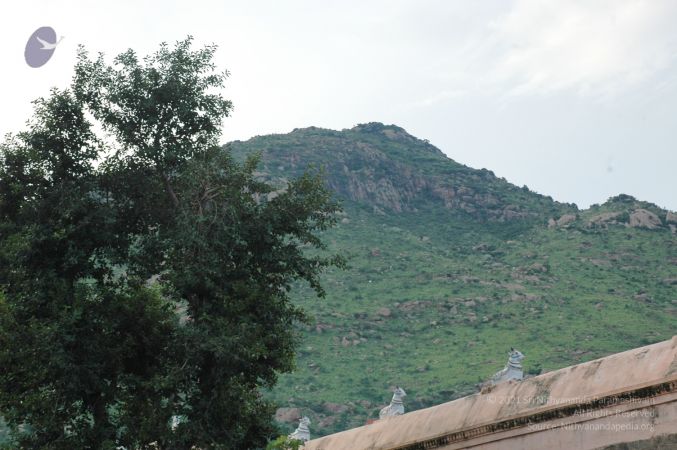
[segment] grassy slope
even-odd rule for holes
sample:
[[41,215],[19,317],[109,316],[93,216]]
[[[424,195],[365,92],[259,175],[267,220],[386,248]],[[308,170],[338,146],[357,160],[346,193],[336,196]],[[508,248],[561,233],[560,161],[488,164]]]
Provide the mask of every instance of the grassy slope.
[[[323,402],[354,403],[336,422],[317,432],[329,432],[361,424],[389,400],[389,387],[397,383],[408,390],[407,406],[412,409],[443,402],[474,391],[474,384],[502,368],[508,346],[515,346],[528,355],[524,365],[528,371],[549,370],[668,338],[674,334],[677,299],[674,287],[661,281],[677,275],[675,239],[666,232],[617,228],[595,233],[582,229],[538,229],[511,240],[456,243],[453,239],[433,238],[426,240],[402,225],[348,213],[358,223],[343,224],[327,236],[333,247],[348,252],[351,257],[350,270],[329,272],[324,280],[330,295],[319,301],[300,293],[297,301],[314,314],[317,323],[305,330],[296,372],[283,377],[273,395],[282,405],[303,407],[316,415],[316,423],[331,414],[323,409]],[[379,308],[390,308],[389,317],[379,316]],[[370,256],[377,247],[379,256]]]
[[[326,434],[362,424],[389,401],[391,387],[397,384],[407,389],[406,407],[412,410],[473,393],[477,384],[504,366],[507,348],[514,345],[526,354],[525,367],[529,372],[547,371],[667,338],[676,332],[677,296],[669,278],[677,278],[677,240],[667,227],[651,230],[616,225],[589,227],[589,218],[607,211],[627,212],[642,206],[664,215],[656,206],[627,199],[577,212],[578,220],[567,227],[549,228],[545,225],[547,218],[573,209],[495,178],[445,159],[435,152],[407,152],[406,141],[396,146],[376,135],[350,130],[340,132],[312,129],[286,135],[268,136],[237,144],[236,153],[263,150],[263,169],[273,180],[296,175],[306,160],[327,167],[327,175],[341,189],[337,163],[349,157],[356,162],[352,170],[365,172],[370,162],[342,149],[359,147],[360,141],[385,152],[385,157],[405,164],[409,155],[412,166],[432,175],[465,172],[455,183],[475,183],[473,190],[494,189],[495,195],[532,212],[532,220],[497,222],[485,221],[441,207],[423,197],[414,198],[415,209],[397,213],[373,207],[368,197],[365,201],[345,201],[346,214],[339,226],[324,236],[331,249],[348,255],[351,268],[345,271],[333,270],[325,275],[328,298],[318,301],[302,286],[297,291],[297,301],[313,314],[316,322],[303,329],[296,372],[282,377],[278,386],[270,395],[283,406],[301,407],[313,420],[313,434]],[[289,154],[297,154],[296,163],[290,166]],[[341,412],[328,402],[347,406]],[[388,175],[396,178],[402,175],[395,170]],[[421,140],[408,145],[425,147]]]

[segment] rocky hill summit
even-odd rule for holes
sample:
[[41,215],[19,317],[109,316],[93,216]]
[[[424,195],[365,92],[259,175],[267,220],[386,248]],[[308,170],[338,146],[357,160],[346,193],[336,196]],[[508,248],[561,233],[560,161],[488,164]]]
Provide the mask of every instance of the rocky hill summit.
[[425,140],[418,139],[397,126],[373,122],[338,131],[312,127],[295,130],[288,134],[260,136],[245,142],[233,142],[227,146],[237,156],[259,151],[262,156],[262,175],[284,182],[285,177],[299,175],[309,164],[324,168],[328,184],[343,199],[370,206],[378,213],[416,212],[422,209],[442,207],[459,217],[468,217],[483,221],[510,221],[520,219],[545,219],[549,216],[575,211],[575,206],[559,203],[550,198],[513,185],[486,169],[474,169],[453,161],[440,150]]

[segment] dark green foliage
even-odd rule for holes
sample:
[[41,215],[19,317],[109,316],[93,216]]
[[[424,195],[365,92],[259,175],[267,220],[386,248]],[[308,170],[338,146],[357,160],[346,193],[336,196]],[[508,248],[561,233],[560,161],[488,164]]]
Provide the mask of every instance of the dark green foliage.
[[302,441],[288,438],[287,436],[280,436],[266,445],[266,450],[298,450],[302,444]]
[[[287,297],[295,280],[304,280],[321,296],[320,273],[329,266],[342,264],[341,258],[306,252],[325,248],[317,234],[333,226],[338,208],[316,173],[299,174],[283,193],[255,178],[256,157],[239,164],[217,146],[221,122],[232,106],[217,93],[227,75],[215,73],[211,62],[214,46],[194,51],[188,39],[140,61],[131,50],[116,58],[113,67],[81,51],[72,87],[36,102],[36,112],[27,131],[7,140],[0,149],[0,301],[0,408],[19,446],[44,449],[183,448],[244,449],[262,447],[275,430],[270,421],[274,406],[258,392],[274,385],[280,372],[291,370],[297,337],[293,324],[306,318]],[[104,141],[96,137],[90,117],[111,137]]]

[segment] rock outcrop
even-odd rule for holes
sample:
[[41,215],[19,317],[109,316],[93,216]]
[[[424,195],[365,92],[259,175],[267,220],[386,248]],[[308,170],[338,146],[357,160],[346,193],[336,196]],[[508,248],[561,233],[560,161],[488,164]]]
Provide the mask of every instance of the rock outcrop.
[[644,228],[651,229],[655,229],[661,227],[662,223],[659,217],[655,214],[645,209],[637,209],[630,214],[628,223],[630,227]]
[[593,216],[589,219],[588,224],[590,226],[605,226],[611,224],[617,224],[619,219],[623,214],[620,212],[608,212]]
[[544,218],[544,211],[553,211],[565,214],[575,209],[575,205],[565,205],[531,191],[526,187],[518,188],[486,169],[474,169],[455,162],[427,141],[416,138],[400,127],[378,123],[366,123],[341,131],[327,130],[313,127],[295,130],[289,134],[256,137],[246,142],[233,142],[226,147],[237,157],[261,151],[264,165],[258,175],[272,181],[300,175],[309,164],[324,168],[325,178],[330,189],[346,200],[368,205],[385,214],[416,212],[422,207],[442,207],[459,214],[483,221],[507,222],[532,218]]
[[275,413],[275,420],[279,422],[292,423],[297,422],[302,417],[302,413],[300,408],[295,408],[283,407],[277,409]]
[[552,217],[548,222],[548,227],[551,228],[561,227],[565,227],[569,225],[577,220],[577,215],[573,214],[563,214],[560,218],[556,220]]

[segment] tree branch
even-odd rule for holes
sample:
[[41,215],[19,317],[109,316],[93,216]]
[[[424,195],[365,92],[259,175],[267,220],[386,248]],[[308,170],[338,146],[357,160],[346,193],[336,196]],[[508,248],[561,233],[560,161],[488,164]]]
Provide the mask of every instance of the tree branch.
[[169,177],[164,173],[162,173],[162,176],[168,193],[173,203],[175,208],[178,208],[179,204],[179,201],[170,183]]

